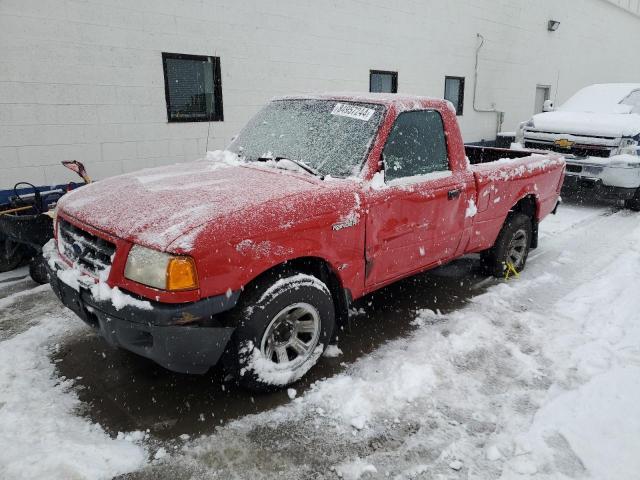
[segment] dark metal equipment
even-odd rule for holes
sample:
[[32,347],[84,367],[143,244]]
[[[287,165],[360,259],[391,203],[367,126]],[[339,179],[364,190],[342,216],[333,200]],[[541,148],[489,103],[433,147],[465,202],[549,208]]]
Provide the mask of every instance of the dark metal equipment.
[[[75,187],[72,183],[65,188],[45,189],[39,188],[27,182],[19,182],[14,186],[13,193],[8,202],[0,205],[0,272],[10,271],[21,265],[24,261],[29,260],[29,272],[34,281],[41,283],[48,283],[48,276],[42,257],[42,247],[54,236],[53,227],[54,210],[58,200],[68,191]],[[77,161],[64,161],[63,165],[81,176],[85,183],[91,182],[83,164]]]

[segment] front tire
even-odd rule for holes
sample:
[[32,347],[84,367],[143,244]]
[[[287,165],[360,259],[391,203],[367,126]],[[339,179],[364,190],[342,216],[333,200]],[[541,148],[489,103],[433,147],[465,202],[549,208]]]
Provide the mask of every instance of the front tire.
[[508,217],[503,226],[493,247],[481,254],[481,264],[486,273],[499,278],[504,276],[508,268],[510,263],[519,274],[525,267],[529,252],[531,243],[533,229],[530,216],[520,213],[516,213]]
[[45,264],[45,260],[41,253],[33,257],[29,264],[29,272],[30,276],[36,283],[43,284],[50,283],[49,275]]
[[286,277],[278,279],[270,277],[246,290],[240,303],[231,315],[230,321],[236,329],[233,338],[227,366],[232,368],[239,384],[245,388],[256,391],[276,390],[293,384],[305,375],[317,362],[330,340],[335,324],[335,309],[332,297],[327,286],[317,278],[306,274],[292,274]]
[[640,211],[640,188],[638,188],[635,193],[634,197],[630,200],[626,200],[624,204],[626,209],[628,209],[634,211]]

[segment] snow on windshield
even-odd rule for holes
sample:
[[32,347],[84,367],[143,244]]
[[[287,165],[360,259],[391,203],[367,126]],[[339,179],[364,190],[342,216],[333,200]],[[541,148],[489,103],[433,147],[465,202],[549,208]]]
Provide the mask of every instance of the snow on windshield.
[[310,99],[306,100],[279,100],[270,103],[253,118],[228,148],[250,161],[265,157],[272,158],[282,157],[302,162],[324,175],[330,175],[334,177],[345,177],[357,174],[376,132],[384,111],[383,105]]
[[611,113],[630,113],[634,107],[623,102],[634,90],[640,90],[640,84],[597,84],[581,89],[562,105],[557,109],[561,111],[574,112]]

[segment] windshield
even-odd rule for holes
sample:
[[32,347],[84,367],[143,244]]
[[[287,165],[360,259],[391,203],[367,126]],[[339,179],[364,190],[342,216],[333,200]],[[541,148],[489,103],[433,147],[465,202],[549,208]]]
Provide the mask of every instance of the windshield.
[[304,163],[321,174],[336,177],[346,177],[358,173],[381,120],[384,110],[382,105],[323,100],[278,100],[270,103],[251,119],[247,125],[228,148],[249,161],[261,158],[287,158]]
[[560,111],[579,112],[602,113],[629,113],[632,109],[633,105],[628,105],[625,101],[633,90],[632,86],[621,84],[594,85],[584,88],[576,93],[559,108]]

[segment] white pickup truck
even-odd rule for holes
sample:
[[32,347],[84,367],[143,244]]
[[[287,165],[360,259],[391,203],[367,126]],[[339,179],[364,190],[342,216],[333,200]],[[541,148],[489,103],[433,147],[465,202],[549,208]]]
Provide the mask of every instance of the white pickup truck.
[[640,84],[595,84],[582,89],[556,110],[537,114],[528,121],[521,124],[516,137],[516,143],[526,148],[551,150],[565,154],[567,166],[563,190],[565,194],[580,194],[588,191],[598,197],[616,199],[624,202],[625,207],[640,211]]

